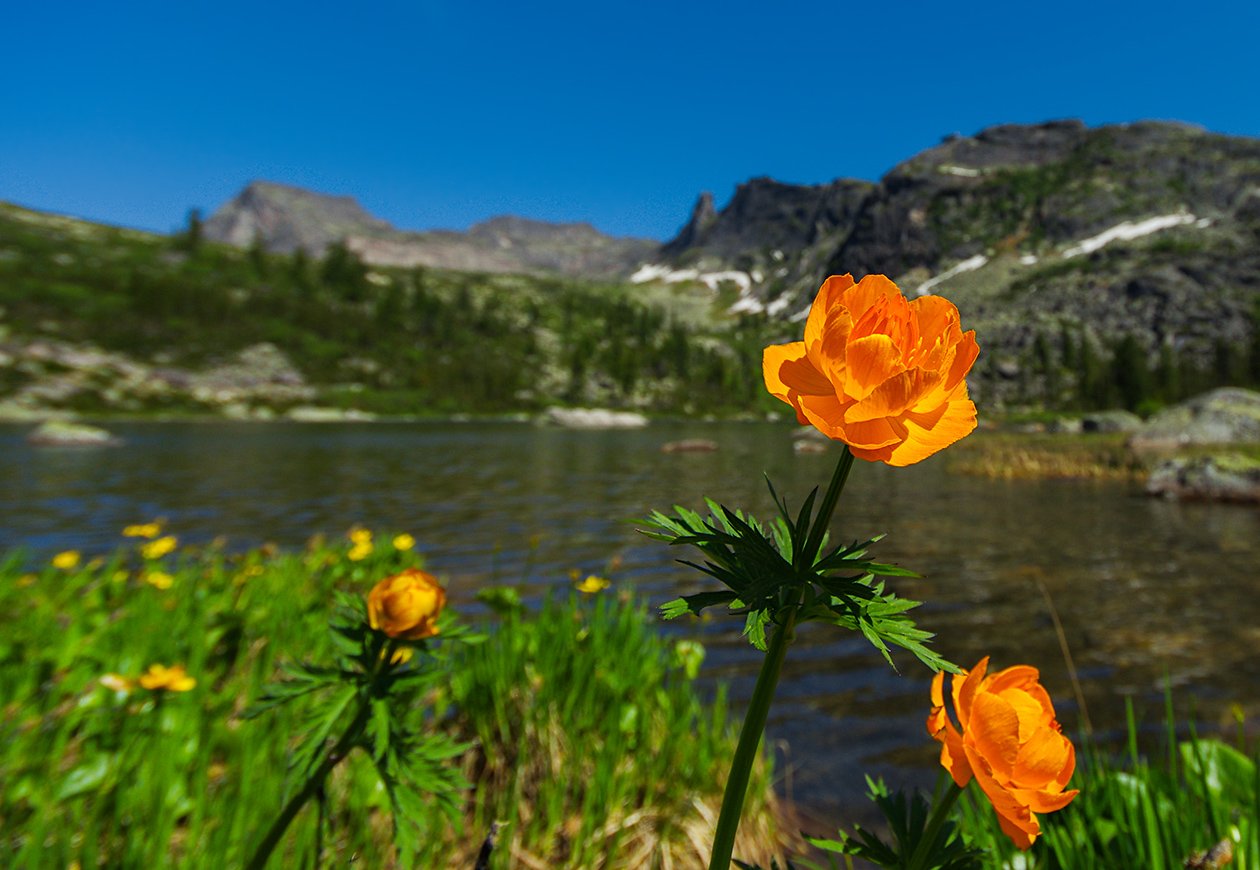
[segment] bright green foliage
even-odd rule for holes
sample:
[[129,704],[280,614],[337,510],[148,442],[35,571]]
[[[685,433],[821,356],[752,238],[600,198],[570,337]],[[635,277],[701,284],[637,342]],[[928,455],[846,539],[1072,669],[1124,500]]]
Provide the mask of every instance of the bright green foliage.
[[876,577],[917,577],[907,569],[867,559],[867,550],[883,536],[827,549],[826,520],[813,512],[818,490],[811,491],[794,519],[771,485],[771,492],[782,513],[767,527],[752,517],[706,499],[709,517],[676,505],[674,517],[655,511],[647,520],[647,536],[675,545],[693,545],[705,555],[704,564],[679,560],[721,581],[726,588],[680,597],[661,606],[662,617],[670,619],[689,613],[697,615],[708,607],[724,605],[731,613],[745,617],[745,632],[753,646],[765,651],[767,625],[779,622],[788,608],[797,610],[796,622],[821,621],[859,632],[895,667],[888,646],[903,647],[934,670],[956,669],[927,646],[933,635],[916,627],[906,613],[921,603],[895,596]]
[[[362,639],[328,631],[341,592],[357,603],[379,578],[419,564],[415,553],[378,545],[364,558],[350,559],[351,542],[333,540],[293,554],[255,551],[239,554],[187,547],[146,563],[131,542],[102,561],[85,556],[74,569],[28,568],[21,553],[0,557],[0,866],[34,868],[97,867],[241,867],[321,747],[296,738],[323,727],[333,740],[360,690],[327,678],[363,652]],[[603,854],[654,829],[677,850],[689,846],[685,828],[696,821],[694,799],[716,803],[722,766],[734,743],[723,707],[702,705],[683,671],[687,658],[657,634],[642,610],[607,592],[592,600],[553,603],[535,616],[518,607],[482,646],[452,645],[459,653],[446,658],[441,640],[399,667],[391,694],[415,699],[404,718],[373,705],[362,751],[352,751],[327,780],[326,799],[296,816],[269,866],[298,866],[316,851],[317,819],[323,815],[325,865],[469,867],[491,820],[506,821],[495,866],[506,866],[509,847],[540,856],[555,867],[574,818],[583,824],[582,848]],[[197,685],[187,692],[145,690],[133,682],[153,663],[182,664]],[[462,773],[476,788],[456,794],[462,823],[453,825],[431,794]],[[250,704],[280,702],[262,716],[244,720]],[[134,681],[121,691],[101,681],[109,673]],[[764,802],[772,786],[763,767],[755,785]],[[159,569],[170,577],[169,589],[145,580]],[[479,745],[455,756],[455,749],[475,737]],[[439,639],[456,633],[445,623]]]

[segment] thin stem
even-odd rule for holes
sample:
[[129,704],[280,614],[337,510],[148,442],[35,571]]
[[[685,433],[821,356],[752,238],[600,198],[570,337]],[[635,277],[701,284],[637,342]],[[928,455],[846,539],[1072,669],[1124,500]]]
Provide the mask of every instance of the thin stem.
[[948,791],[935,808],[926,826],[923,834],[908,865],[909,870],[927,870],[926,861],[931,857],[933,845],[953,806],[962,792],[961,788],[951,779]]
[[746,713],[729,773],[715,834],[709,870],[729,870],[736,836],[752,766],[756,757],[788,644],[794,633],[797,612],[796,601],[786,609],[786,619],[773,634]]
[[839,498],[854,462],[854,457],[846,443],[843,447],[832,477],[809,534],[803,554],[806,564],[795,566],[799,572],[812,570]]
[[[784,619],[772,636],[741,729],[740,736],[730,769],[715,834],[709,870],[729,870],[735,841],[753,763],[756,758],[788,645],[793,640],[802,590],[798,584],[791,591],[787,605],[779,612],[785,614]],[[802,563],[793,566],[799,578],[812,570],[824,537],[854,461],[851,451],[845,444],[802,552]]]
[[302,786],[285,804],[246,866],[248,870],[262,870],[288,827],[309,799],[321,793],[327,776],[346,756],[361,737],[372,710],[371,699],[376,693],[381,674],[396,645],[392,640],[387,642],[375,642],[371,644],[368,660],[374,662],[369,677],[368,691],[361,693],[358,710],[353,720],[315,770],[311,772]]

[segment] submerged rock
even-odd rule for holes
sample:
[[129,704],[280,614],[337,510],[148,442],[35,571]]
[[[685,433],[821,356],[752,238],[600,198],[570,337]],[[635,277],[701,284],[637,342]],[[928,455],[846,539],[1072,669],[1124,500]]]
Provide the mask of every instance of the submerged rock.
[[569,428],[586,429],[635,428],[645,427],[648,423],[648,418],[644,415],[632,412],[622,412],[603,409],[565,408],[553,407],[546,410],[541,417],[542,422]]
[[27,436],[28,443],[38,446],[118,446],[123,441],[106,430],[93,426],[61,420],[49,420],[39,426]]
[[1211,456],[1171,458],[1163,461],[1152,470],[1146,486],[1147,494],[1182,500],[1209,500],[1260,504],[1260,462],[1238,454],[1231,453]]
[[662,445],[661,452],[669,454],[675,453],[698,452],[713,452],[719,450],[718,442],[707,439],[684,439],[682,440],[668,442]]

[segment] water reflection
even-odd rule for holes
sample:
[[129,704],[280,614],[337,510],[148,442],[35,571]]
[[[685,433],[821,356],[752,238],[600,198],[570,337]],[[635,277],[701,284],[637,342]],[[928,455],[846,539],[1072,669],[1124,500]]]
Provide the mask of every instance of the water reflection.
[[[160,517],[186,542],[225,535],[240,548],[268,541],[296,548],[317,531],[339,536],[353,524],[411,532],[458,600],[487,582],[521,583],[533,590],[568,582],[569,570],[604,572],[659,602],[705,583],[700,575],[673,562],[684,554],[637,535],[630,520],[677,503],[698,508],[703,494],[767,517],[773,509],[761,471],[795,504],[829,478],[835,455],[793,456],[785,428],[766,424],[658,424],[640,431],[574,432],[514,424],[314,425],[204,423],[115,425],[126,446],[102,451],[28,448],[21,427],[0,427],[0,551],[25,545],[37,559],[68,548],[100,553],[117,545],[122,526]],[[1050,481],[994,482],[948,475],[946,454],[905,470],[858,463],[832,528],[846,540],[888,531],[877,555],[921,572],[921,579],[896,583],[900,594],[927,601],[919,623],[938,633],[941,652],[965,665],[989,653],[997,666],[1023,661],[1039,666],[1067,728],[1074,729],[1078,711],[1042,587],[1059,612],[1095,727],[1107,732],[1121,728],[1126,695],[1157,720],[1165,678],[1184,707],[1196,704],[1200,721],[1211,726],[1237,701],[1255,718],[1260,606],[1252,592],[1260,563],[1260,512],[1250,507],[1175,504],[1145,499],[1127,484]],[[894,783],[930,781],[934,752],[923,731],[929,674],[904,655],[898,677],[862,641],[807,625],[790,655],[770,733],[790,746],[792,791],[811,804],[833,807],[861,795],[863,772],[884,774]],[[667,632],[701,637],[710,649],[705,679],[730,679],[735,703],[747,697],[758,661],[731,623],[716,621],[664,626]],[[721,445],[715,453],[663,454],[663,442],[689,437],[711,438]]]

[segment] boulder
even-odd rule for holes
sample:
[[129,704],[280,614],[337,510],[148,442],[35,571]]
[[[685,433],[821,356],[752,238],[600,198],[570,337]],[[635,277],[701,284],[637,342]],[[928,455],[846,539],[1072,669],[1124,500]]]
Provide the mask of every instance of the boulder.
[[1166,449],[1190,445],[1260,442],[1260,393],[1240,388],[1227,387],[1214,390],[1157,413],[1133,434],[1129,444],[1135,449]]
[[1260,461],[1235,453],[1217,455],[1171,458],[1163,461],[1154,468],[1147,481],[1147,494],[1182,500],[1205,500],[1260,504]]
[[632,412],[623,412],[603,409],[567,408],[553,407],[546,410],[541,417],[542,422],[567,428],[586,429],[641,428],[647,425],[648,419],[644,415]]
[[89,425],[61,420],[48,420],[40,425],[27,436],[28,443],[37,446],[116,446],[121,444],[122,440],[103,429]]
[[1133,432],[1142,428],[1143,422],[1139,416],[1131,412],[1122,410],[1109,410],[1090,413],[1081,418],[1080,427],[1082,432],[1097,433]]

